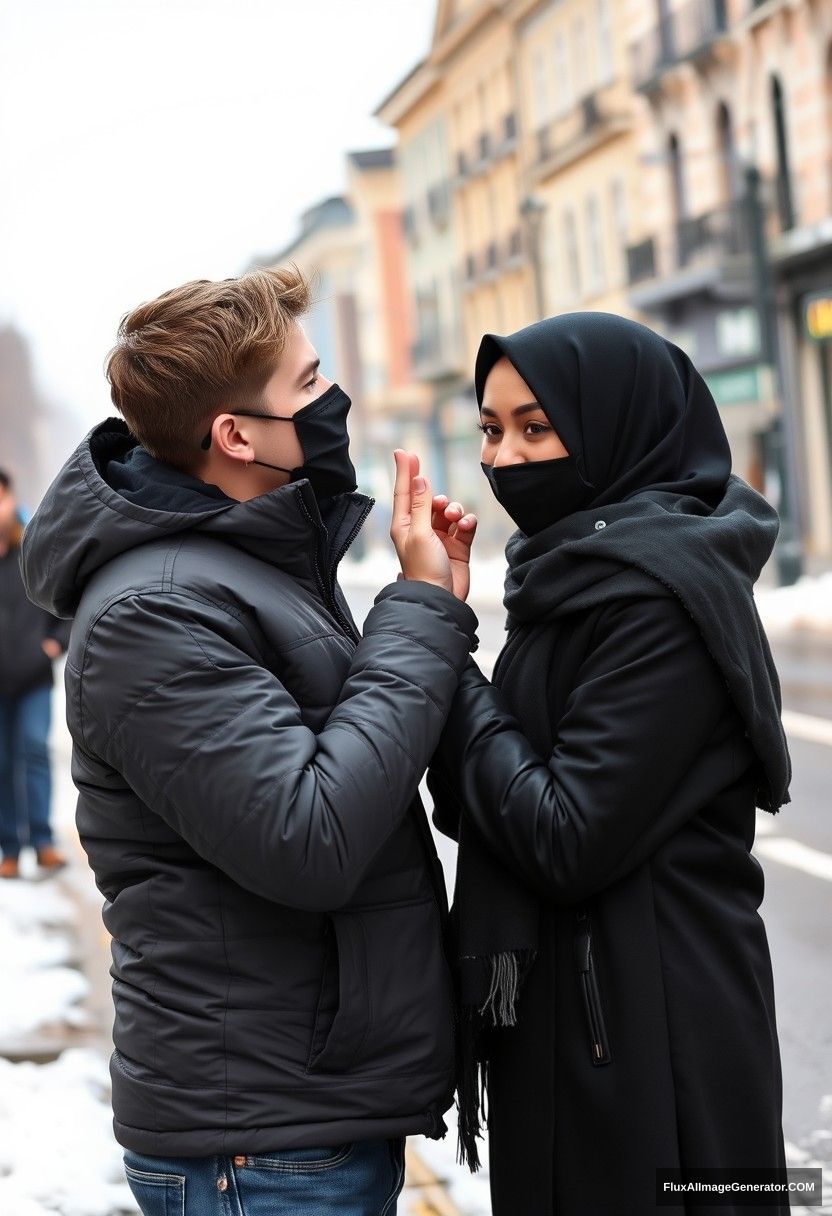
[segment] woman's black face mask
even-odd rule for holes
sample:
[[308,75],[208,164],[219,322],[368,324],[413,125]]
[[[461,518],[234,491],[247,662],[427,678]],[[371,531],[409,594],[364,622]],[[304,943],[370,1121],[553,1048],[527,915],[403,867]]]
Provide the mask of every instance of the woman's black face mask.
[[[318,500],[355,490],[357,485],[355,469],[349,457],[349,437],[345,421],[351,406],[351,398],[336,384],[332,384],[323,394],[290,416],[284,416],[244,410],[232,410],[228,412],[243,416],[289,421],[293,423],[304,455],[304,464],[292,469],[255,459],[251,463],[289,473],[291,482],[307,477]],[[205,451],[210,447],[211,437],[210,431],[203,440],[201,446]]]
[[572,455],[558,458],[524,462],[495,467],[481,462],[481,467],[497,499],[523,533],[531,535],[589,505],[596,492],[594,487],[584,480]]

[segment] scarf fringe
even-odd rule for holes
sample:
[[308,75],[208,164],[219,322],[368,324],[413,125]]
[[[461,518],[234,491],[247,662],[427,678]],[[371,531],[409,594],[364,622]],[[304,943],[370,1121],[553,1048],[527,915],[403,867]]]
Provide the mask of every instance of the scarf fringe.
[[486,959],[491,973],[489,991],[483,1006],[466,1006],[461,1015],[458,1073],[458,1139],[457,1160],[460,1165],[466,1164],[474,1174],[481,1166],[477,1143],[487,1118],[488,1062],[481,1050],[483,1030],[487,1019],[493,1028],[516,1026],[516,1003],[522,977],[535,954],[532,950],[502,952]]

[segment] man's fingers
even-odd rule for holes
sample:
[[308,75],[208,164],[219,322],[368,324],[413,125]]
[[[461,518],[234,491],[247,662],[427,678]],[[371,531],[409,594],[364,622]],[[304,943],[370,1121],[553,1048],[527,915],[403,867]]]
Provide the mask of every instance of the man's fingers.
[[395,449],[393,454],[396,465],[396,472],[394,488],[391,533],[399,530],[408,526],[410,522],[411,502],[412,456],[402,449]]
[[430,534],[432,530],[432,490],[429,480],[422,474],[413,477],[411,484],[411,531],[420,536],[425,536]]

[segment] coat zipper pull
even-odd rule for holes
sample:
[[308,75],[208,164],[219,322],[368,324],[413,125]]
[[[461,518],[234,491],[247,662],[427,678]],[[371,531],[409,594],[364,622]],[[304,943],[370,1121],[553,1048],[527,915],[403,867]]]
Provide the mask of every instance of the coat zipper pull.
[[576,912],[576,928],[574,942],[576,968],[580,976],[582,995],[589,1034],[592,1064],[597,1065],[609,1063],[611,1059],[607,1038],[605,1024],[592,952],[592,942],[590,918],[586,909],[581,909]]

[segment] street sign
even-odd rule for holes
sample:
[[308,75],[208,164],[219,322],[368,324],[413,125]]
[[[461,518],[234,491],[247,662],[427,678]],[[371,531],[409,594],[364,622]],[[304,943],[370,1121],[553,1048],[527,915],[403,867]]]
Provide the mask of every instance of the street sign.
[[832,291],[812,293],[804,298],[803,303],[804,326],[808,337],[816,341],[827,341],[832,339]]

